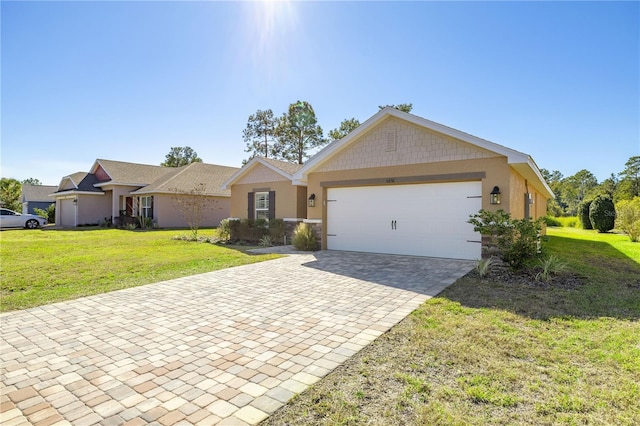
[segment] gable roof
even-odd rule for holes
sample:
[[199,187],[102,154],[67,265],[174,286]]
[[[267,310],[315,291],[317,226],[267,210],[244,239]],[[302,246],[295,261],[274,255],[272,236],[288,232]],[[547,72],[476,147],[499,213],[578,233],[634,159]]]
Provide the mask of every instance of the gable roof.
[[293,175],[301,169],[303,165],[291,163],[284,161],[257,156],[248,161],[244,166],[231,176],[228,180],[223,183],[223,188],[228,189],[234,183],[249,173],[253,169],[259,165],[262,165],[290,180],[293,180]]
[[354,143],[363,135],[391,116],[451,137],[506,157],[509,164],[524,177],[531,181],[541,183],[537,187],[549,198],[553,198],[553,193],[542,176],[536,164],[529,155],[452,128],[411,114],[400,111],[392,107],[386,107],[379,111],[346,136],[329,144],[306,162],[293,176],[293,184],[306,184],[308,174],[319,169],[322,165]]
[[[98,181],[95,175],[84,172],[77,172],[70,175],[64,176],[61,180],[55,192],[48,195],[51,196],[55,196],[62,193],[76,193],[81,192],[86,193],[105,194],[101,189],[95,187],[95,185]],[[63,185],[65,181],[70,181],[74,188],[63,189]]]
[[49,195],[57,191],[58,186],[41,185],[37,185],[23,184],[22,189],[21,196],[22,202],[51,202]]
[[192,163],[188,165],[176,168],[170,168],[170,173],[164,175],[155,181],[144,187],[131,193],[137,195],[158,193],[181,194],[188,194],[195,190],[197,185],[202,184],[202,188],[198,188],[198,194],[212,196],[219,196],[230,197],[230,190],[222,189],[222,184],[231,176],[239,170],[238,168],[202,163]]
[[69,180],[77,190],[80,184],[83,180],[88,174],[87,172],[77,172],[70,175],[66,176],[62,178],[60,183],[59,188],[61,188],[62,184],[65,180]]
[[90,170],[89,174],[95,174],[100,166],[110,178],[110,180],[97,183],[96,186],[101,186],[113,184],[131,186],[145,186],[171,173],[173,168],[151,165],[135,163],[101,159],[97,159]]

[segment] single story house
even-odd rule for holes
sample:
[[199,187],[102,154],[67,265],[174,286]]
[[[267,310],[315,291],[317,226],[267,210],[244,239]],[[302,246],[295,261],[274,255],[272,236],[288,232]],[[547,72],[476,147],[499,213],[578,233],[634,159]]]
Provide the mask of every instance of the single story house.
[[[279,166],[272,160],[254,158],[224,184],[231,190],[231,216],[238,218],[263,217],[265,209],[270,218],[301,218],[314,227],[321,240],[321,249],[328,249],[465,259],[481,259],[483,239],[466,220],[481,209],[507,211],[515,218],[537,218],[546,215],[546,202],[553,194],[532,158],[528,155],[420,117],[388,107],[379,111],[347,136],[328,145],[296,170]],[[302,188],[306,188],[306,215],[301,206]]]
[[292,185],[293,175],[302,168],[302,165],[261,157],[254,157],[243,167],[234,173],[224,184],[224,188],[232,188],[231,214],[232,218],[265,219],[279,218],[294,221],[301,221],[307,217],[307,190],[306,185]]
[[57,186],[23,184],[21,192],[22,214],[36,214],[34,210],[36,208],[46,210],[51,205],[56,203],[48,196],[58,190]]
[[79,172],[63,177],[57,189],[51,196],[56,198],[56,222],[58,226],[72,227],[82,225],[96,224],[106,221],[117,221],[123,217],[140,216],[151,219],[157,227],[188,227],[187,210],[201,209],[200,226],[217,226],[222,219],[229,217],[230,211],[230,191],[221,189],[222,183],[228,179],[238,168],[202,163],[193,163],[185,166],[174,168],[109,160],[97,159],[88,172]]

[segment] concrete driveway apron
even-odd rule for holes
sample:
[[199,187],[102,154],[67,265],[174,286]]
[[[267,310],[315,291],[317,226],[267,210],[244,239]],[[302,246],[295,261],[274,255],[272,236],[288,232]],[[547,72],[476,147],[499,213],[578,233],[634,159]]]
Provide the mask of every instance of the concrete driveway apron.
[[1,315],[1,378],[2,382],[0,423],[4,425],[39,424],[44,425],[141,424],[256,424],[384,333],[427,299],[436,294],[472,268],[473,262],[454,260],[344,252],[325,251],[308,254],[295,254],[275,260],[217,271]]

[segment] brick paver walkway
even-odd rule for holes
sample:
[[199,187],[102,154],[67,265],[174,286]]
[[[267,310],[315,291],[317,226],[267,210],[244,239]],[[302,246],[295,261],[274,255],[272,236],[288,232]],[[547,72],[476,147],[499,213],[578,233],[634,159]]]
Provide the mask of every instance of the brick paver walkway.
[[0,421],[4,426],[28,424],[55,425],[231,424],[235,425],[256,424],[321,378],[401,320],[413,309],[470,270],[473,263],[464,261],[324,251],[311,254],[297,254],[271,261],[238,267],[1,315],[1,382]]

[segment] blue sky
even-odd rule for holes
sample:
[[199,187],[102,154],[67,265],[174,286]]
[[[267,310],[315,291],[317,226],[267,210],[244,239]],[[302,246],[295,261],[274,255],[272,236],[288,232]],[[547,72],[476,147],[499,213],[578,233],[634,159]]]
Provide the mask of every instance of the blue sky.
[[1,176],[22,179],[35,177],[47,184],[58,184],[62,175],[88,170],[96,158],[159,164],[172,146],[191,146],[205,162],[238,167],[246,156],[242,134],[250,114],[269,107],[279,116],[296,100],[310,101],[326,134],[346,118],[368,119],[383,104],[414,103],[414,114],[532,155],[541,169],[560,170],[566,177],[586,167],[600,180],[622,170],[629,157],[640,154],[640,3],[634,2],[246,2],[1,2]]

